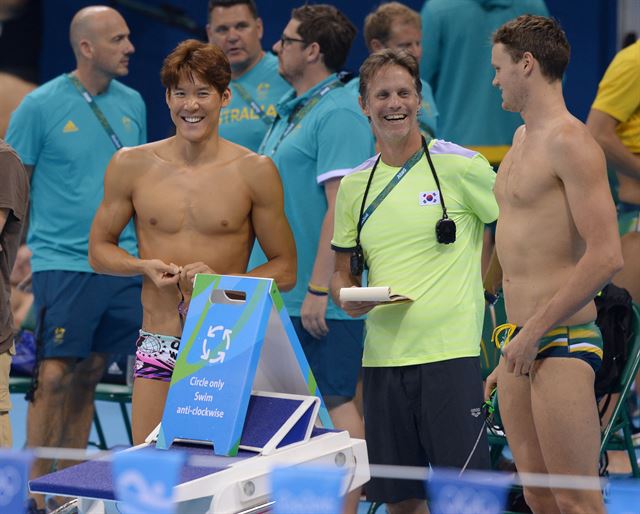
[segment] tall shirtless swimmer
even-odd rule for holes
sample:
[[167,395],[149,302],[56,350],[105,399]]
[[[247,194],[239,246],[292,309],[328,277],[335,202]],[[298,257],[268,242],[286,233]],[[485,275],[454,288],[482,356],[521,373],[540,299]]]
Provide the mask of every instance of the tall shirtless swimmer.
[[562,77],[569,59],[569,43],[556,21],[545,17],[524,15],[503,25],[493,36],[492,64],[495,69],[494,85],[501,89],[503,109],[520,113],[525,123],[514,134],[513,144],[499,168],[494,189],[500,210],[496,235],[496,251],[503,269],[503,282],[508,320],[512,323],[499,337],[503,355],[496,372],[488,378],[488,389],[497,381],[499,402],[506,433],[519,472],[594,476],[594,489],[563,489],[556,487],[525,487],[525,498],[534,513],[604,513],[604,507],[597,477],[600,431],[593,381],[602,359],[602,339],[595,322],[594,296],[623,265],[615,211],[607,180],[603,153],[584,125],[567,111],[562,94]]
[[[161,419],[181,333],[181,325],[178,307],[183,295],[188,306],[195,273],[241,274],[273,278],[282,291],[294,286],[296,274],[295,243],[283,210],[283,193],[279,175],[272,161],[217,136],[220,109],[229,103],[230,65],[219,47],[187,39],[164,60],[161,77],[176,135],[164,140],[122,150],[115,154],[106,172],[104,199],[92,224],[89,252],[90,263],[97,272],[119,275],[143,275],[143,325],[138,342],[132,411],[134,444],[140,444]],[[135,221],[140,258],[130,255],[116,245],[120,234],[132,217]],[[256,236],[269,261],[246,274],[246,266]]]

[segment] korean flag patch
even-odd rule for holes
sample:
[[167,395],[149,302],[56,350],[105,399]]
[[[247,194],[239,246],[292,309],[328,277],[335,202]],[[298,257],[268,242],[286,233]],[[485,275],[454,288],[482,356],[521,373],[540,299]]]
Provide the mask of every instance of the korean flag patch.
[[440,197],[438,191],[433,191],[431,192],[423,192],[419,193],[419,206],[435,205],[440,204]]

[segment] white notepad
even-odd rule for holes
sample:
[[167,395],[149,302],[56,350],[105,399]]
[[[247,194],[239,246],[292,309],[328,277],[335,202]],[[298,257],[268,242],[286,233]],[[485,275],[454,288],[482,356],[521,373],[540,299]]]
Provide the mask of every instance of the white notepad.
[[413,301],[412,299],[406,296],[392,293],[391,288],[384,286],[379,286],[375,287],[359,287],[341,288],[339,296],[341,301],[368,301],[377,302],[385,304],[390,303],[397,303]]

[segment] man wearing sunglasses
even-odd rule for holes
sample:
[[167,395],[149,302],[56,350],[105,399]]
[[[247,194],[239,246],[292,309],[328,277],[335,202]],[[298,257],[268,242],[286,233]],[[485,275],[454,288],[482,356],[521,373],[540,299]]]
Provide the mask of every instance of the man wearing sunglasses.
[[[330,245],[333,222],[334,201],[340,179],[359,163],[370,156],[370,129],[352,96],[344,90],[337,73],[343,67],[356,32],[351,22],[335,7],[327,5],[307,5],[292,10],[292,17],[273,49],[278,54],[279,72],[294,89],[277,104],[277,118],[258,151],[272,158],[281,175],[285,197],[285,212],[293,230],[298,254],[297,287],[282,296],[333,421],[338,428],[347,429],[353,437],[362,437],[363,429],[361,417],[353,401],[362,356],[362,321],[350,319],[331,302],[328,295],[328,287],[333,268],[333,256]],[[250,265],[254,266],[264,261],[259,251],[254,251]],[[357,497],[348,504],[347,511],[356,512]]]

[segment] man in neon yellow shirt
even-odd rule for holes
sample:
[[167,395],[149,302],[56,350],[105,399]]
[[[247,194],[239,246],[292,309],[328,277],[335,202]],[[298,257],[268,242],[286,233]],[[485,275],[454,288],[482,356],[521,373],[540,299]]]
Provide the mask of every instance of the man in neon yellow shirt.
[[599,85],[598,92],[587,121],[587,127],[603,149],[609,166],[616,172],[619,185],[618,221],[625,264],[623,270],[614,277],[614,282],[628,290],[635,302],[640,302],[640,58],[640,40],[619,52],[612,61]]
[[[427,147],[416,120],[421,98],[421,86],[416,58],[406,53],[386,49],[369,56],[360,69],[360,101],[376,135],[381,154],[362,164],[342,180],[336,200],[335,227],[332,246],[336,253],[336,265],[331,287],[335,300],[350,316],[368,315],[363,363],[365,430],[370,463],[383,464],[463,468],[468,458],[470,468],[487,468],[489,463],[487,441],[483,439],[482,396],[479,349],[484,303],[480,274],[480,257],[484,224],[496,219],[498,210],[492,190],[495,174],[486,159],[478,153],[441,140],[432,140]],[[373,479],[366,489],[369,500],[386,502],[391,513],[427,513],[424,485],[419,481]],[[339,288],[361,285],[362,266],[366,263],[369,286],[390,286],[394,292],[411,297],[412,302],[382,306],[374,302],[339,302]],[[449,234],[435,228],[455,222],[455,243]],[[371,213],[386,184],[396,184]]]

